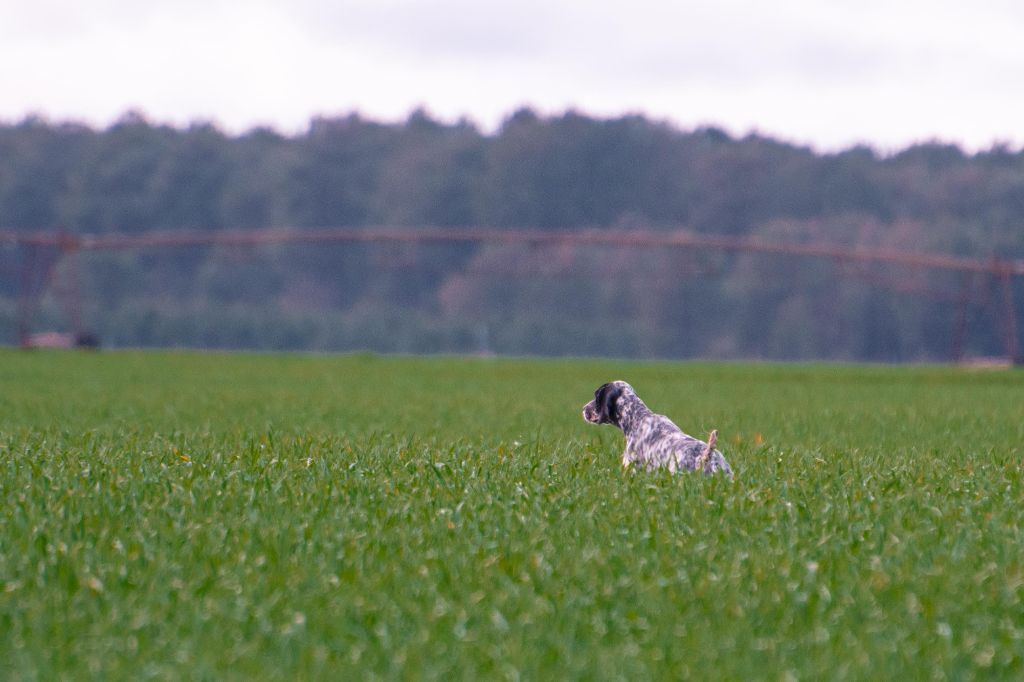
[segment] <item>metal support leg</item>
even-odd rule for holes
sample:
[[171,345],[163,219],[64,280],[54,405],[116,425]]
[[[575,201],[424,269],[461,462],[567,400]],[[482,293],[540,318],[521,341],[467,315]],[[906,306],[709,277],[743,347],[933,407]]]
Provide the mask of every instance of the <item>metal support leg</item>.
[[1002,269],[999,275],[1002,289],[1003,303],[1003,311],[1004,341],[1007,357],[1016,365],[1024,363],[1019,350],[1017,321],[1013,287],[1014,281],[1012,272],[1008,269]]

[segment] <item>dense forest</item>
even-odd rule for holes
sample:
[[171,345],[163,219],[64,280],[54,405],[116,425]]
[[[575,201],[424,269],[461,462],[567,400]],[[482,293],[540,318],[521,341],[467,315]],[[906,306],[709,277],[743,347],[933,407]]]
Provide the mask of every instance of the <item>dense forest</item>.
[[[207,123],[176,129],[131,113],[106,129],[34,118],[0,126],[0,230],[97,233],[285,227],[444,226],[501,228],[689,230],[696,233],[1007,258],[1024,256],[1024,153],[1002,146],[970,155],[953,145],[927,142],[885,156],[865,146],[827,154],[754,134],[739,139],[713,127],[685,130],[640,116],[598,119],[572,112],[550,117],[523,108],[489,134],[466,122],[445,124],[418,110],[401,123],[384,124],[353,115],[314,119],[304,133],[288,137],[266,128],[232,136]],[[425,352],[493,352],[518,354],[911,361],[948,358],[958,324],[967,353],[986,356],[1002,352],[994,282],[876,267],[858,268],[778,256],[584,247],[554,250],[507,246],[309,245],[82,254],[58,268],[57,279],[74,277],[83,295],[83,319],[105,345]],[[14,342],[20,248],[0,245],[0,342]],[[44,301],[35,327],[51,329],[69,325],[53,291]],[[952,302],[967,292],[971,304],[963,312]]]

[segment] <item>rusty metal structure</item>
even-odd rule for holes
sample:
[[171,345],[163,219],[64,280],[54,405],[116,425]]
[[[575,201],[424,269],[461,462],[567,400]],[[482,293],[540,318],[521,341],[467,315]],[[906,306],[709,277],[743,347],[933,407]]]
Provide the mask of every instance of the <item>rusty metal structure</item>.
[[[953,359],[961,359],[966,323],[966,308],[977,280],[986,278],[999,287],[998,315],[1006,358],[1017,364],[1024,362],[1020,350],[1013,285],[1016,278],[1024,276],[1024,259],[978,258],[880,248],[852,248],[834,245],[776,242],[757,238],[701,235],[681,229],[672,231],[587,229],[561,230],[412,227],[381,227],[304,229],[294,228],[224,231],[176,231],[130,234],[76,235],[65,231],[43,232],[0,232],[0,247],[16,248],[19,262],[18,341],[24,347],[32,346],[32,319],[45,292],[54,285],[54,272],[59,262],[80,252],[215,247],[249,247],[273,244],[386,243],[427,244],[485,243],[539,247],[592,246],[638,249],[670,249],[749,253],[830,260],[838,264],[857,267],[878,263],[913,270],[959,272],[962,284],[960,292],[942,297],[958,306],[954,328]],[[76,340],[87,340],[81,321],[80,288],[73,280],[57,291],[70,322]],[[878,284],[898,290],[913,291],[898,280]]]

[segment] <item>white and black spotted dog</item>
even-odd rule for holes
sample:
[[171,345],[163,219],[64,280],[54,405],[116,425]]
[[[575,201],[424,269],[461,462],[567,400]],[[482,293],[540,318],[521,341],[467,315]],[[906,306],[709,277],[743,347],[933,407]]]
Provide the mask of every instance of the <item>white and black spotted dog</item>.
[[614,381],[597,388],[594,400],[584,405],[582,414],[585,421],[596,424],[611,424],[621,429],[626,437],[626,445],[623,457],[623,466],[628,467],[634,463],[649,470],[665,468],[672,472],[691,470],[701,470],[707,475],[720,471],[732,478],[732,470],[721,453],[714,448],[718,435],[713,430],[707,443],[686,434],[667,417],[652,412],[638,396],[630,385],[623,381]]

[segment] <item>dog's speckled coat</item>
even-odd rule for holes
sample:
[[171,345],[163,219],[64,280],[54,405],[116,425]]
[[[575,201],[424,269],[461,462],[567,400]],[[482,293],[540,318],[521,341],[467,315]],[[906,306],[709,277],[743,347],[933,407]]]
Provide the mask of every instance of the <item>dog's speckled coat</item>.
[[[702,455],[708,447],[706,443],[685,433],[667,417],[652,412],[636,394],[632,387],[624,381],[614,381],[603,385],[596,390],[594,400],[585,405],[582,412],[584,420],[596,424],[613,424],[622,430],[626,438],[626,446],[623,456],[623,466],[638,465],[647,469],[666,468],[672,472],[697,469]],[[702,468],[705,475],[721,471],[731,478],[732,470],[721,453],[716,449],[710,452]]]

